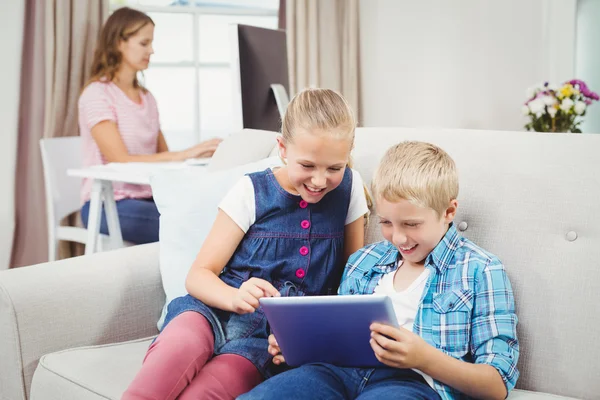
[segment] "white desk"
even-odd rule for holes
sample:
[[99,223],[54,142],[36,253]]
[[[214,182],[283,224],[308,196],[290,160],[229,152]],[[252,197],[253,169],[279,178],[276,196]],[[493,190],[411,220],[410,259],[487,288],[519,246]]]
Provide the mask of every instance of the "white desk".
[[87,229],[88,233],[85,250],[85,255],[95,253],[100,231],[100,226],[102,211],[102,202],[104,204],[110,240],[110,249],[123,248],[123,240],[113,192],[112,182],[121,182],[135,184],[149,184],[151,176],[156,173],[168,169],[203,168],[207,163],[200,160],[193,162],[135,163],[102,165],[79,169],[68,169],[67,175],[76,177],[93,179],[92,185]]

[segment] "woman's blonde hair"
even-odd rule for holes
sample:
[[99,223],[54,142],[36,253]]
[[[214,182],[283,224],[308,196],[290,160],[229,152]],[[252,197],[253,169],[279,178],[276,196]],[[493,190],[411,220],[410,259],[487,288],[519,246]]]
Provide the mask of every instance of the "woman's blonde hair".
[[[333,90],[320,88],[307,88],[295,95],[289,103],[282,119],[282,136],[284,143],[293,143],[295,135],[298,131],[326,133],[336,138],[349,140],[353,149],[355,133],[357,123],[354,114],[350,105],[340,94]],[[372,206],[372,201],[366,186],[365,194],[370,210]],[[353,167],[352,159],[349,155],[348,164],[349,169]]]
[[451,157],[442,149],[432,144],[418,141],[407,141],[398,144],[387,150],[376,171],[371,186],[373,194],[376,199],[382,198],[391,202],[396,202],[402,199],[406,200],[418,206],[430,208],[436,211],[439,216],[443,215],[449,206],[450,201],[455,200],[459,193],[458,175],[455,163]]
[[[90,78],[85,86],[93,82],[105,79],[110,82],[114,79],[116,73],[119,68],[122,61],[122,55],[118,48],[119,41],[126,41],[131,37],[138,33],[142,28],[148,24],[154,25],[153,21],[149,16],[142,12],[128,7],[123,7],[114,11],[109,17],[103,26],[96,47],[93,59]],[[134,87],[145,90],[135,77],[134,80]]]

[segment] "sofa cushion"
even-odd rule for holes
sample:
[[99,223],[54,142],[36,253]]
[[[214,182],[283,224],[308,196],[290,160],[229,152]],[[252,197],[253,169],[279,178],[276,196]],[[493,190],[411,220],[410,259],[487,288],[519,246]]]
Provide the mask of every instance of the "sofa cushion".
[[216,217],[219,203],[229,190],[244,174],[261,170],[282,164],[277,156],[233,168],[211,172],[204,168],[178,169],[166,170],[152,176],[151,181],[153,194],[160,216],[160,268],[162,281],[166,296],[166,300],[158,326],[160,330],[166,314],[166,307],[171,300],[186,294],[185,281],[188,272],[204,240],[209,232]]
[[147,338],[138,340],[109,345],[77,348],[49,354],[42,357],[36,370],[31,391],[31,400],[56,400],[73,399],[84,400],[111,399],[118,400],[131,382],[140,368],[147,349],[153,338]]
[[[110,345],[80,348],[58,352],[42,357],[35,373],[34,383],[31,394],[31,400],[60,400],[67,399],[90,400],[104,399],[119,400],[141,366],[147,349],[153,338],[149,338]],[[515,390],[509,395],[508,400],[540,400],[547,399],[562,400],[575,399],[527,391]]]
[[156,323],[164,302],[164,294],[160,281],[158,258],[159,247],[158,242],[78,257],[0,272],[0,400],[25,400],[29,398],[30,384],[40,358],[44,355],[70,348],[127,341],[157,334]]

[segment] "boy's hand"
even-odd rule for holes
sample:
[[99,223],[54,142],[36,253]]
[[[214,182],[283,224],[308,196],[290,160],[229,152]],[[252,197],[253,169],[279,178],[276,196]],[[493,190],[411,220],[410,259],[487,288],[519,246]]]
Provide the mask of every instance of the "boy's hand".
[[415,333],[401,327],[396,327],[375,323],[370,326],[371,332],[371,338],[370,343],[378,360],[388,366],[398,368],[412,368],[421,369],[425,362],[429,350],[433,348],[428,344],[419,336]]
[[269,346],[268,347],[268,351],[273,357],[274,355],[273,362],[274,364],[279,365],[286,362],[285,361],[285,360],[282,354],[281,355],[281,350],[274,335],[272,334],[271,334],[268,339]]
[[236,313],[240,314],[253,313],[259,306],[259,299],[263,297],[277,297],[281,295],[276,288],[268,281],[258,278],[253,277],[243,283],[237,291],[236,294],[232,300],[232,310]]

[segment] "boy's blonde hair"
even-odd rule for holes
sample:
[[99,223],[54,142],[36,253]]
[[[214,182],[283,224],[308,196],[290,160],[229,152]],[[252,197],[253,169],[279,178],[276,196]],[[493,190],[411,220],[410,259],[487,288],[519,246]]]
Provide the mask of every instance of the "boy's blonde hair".
[[288,105],[285,113],[282,119],[282,136],[285,143],[293,143],[294,137],[299,130],[310,131],[318,130],[332,134],[337,138],[344,139],[348,139],[353,145],[354,141],[356,122],[351,108],[347,102],[341,95],[334,91],[329,89],[313,88],[303,90],[293,97]]
[[406,141],[393,146],[386,152],[377,169],[372,182],[372,191],[376,200],[382,198],[391,202],[396,202],[402,199],[406,200],[418,206],[430,208],[436,211],[439,216],[443,215],[449,206],[450,201],[456,199],[459,191],[458,176],[456,166],[452,158],[442,149],[432,144],[418,141]]

